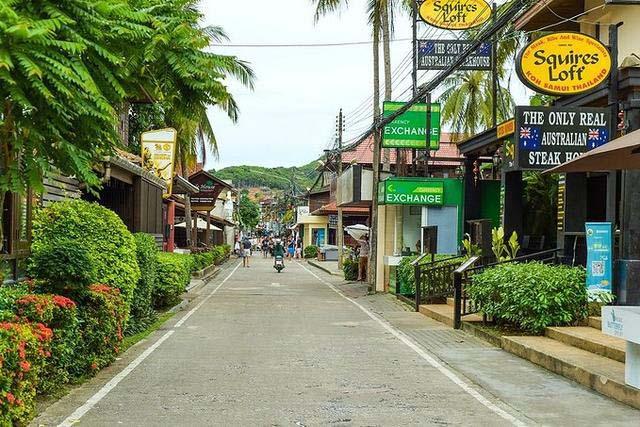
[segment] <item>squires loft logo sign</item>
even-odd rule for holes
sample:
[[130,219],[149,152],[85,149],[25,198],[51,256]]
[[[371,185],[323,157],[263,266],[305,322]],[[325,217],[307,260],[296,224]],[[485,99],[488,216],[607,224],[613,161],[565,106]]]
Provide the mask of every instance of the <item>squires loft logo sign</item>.
[[555,95],[573,95],[592,90],[608,78],[612,65],[611,57],[608,50],[601,42],[587,35],[571,32],[561,32],[544,36],[532,42],[523,49],[517,60],[517,72],[521,81],[530,88],[540,93]]
[[419,14],[422,20],[435,27],[443,29],[456,30],[468,29],[476,27],[483,24],[491,17],[492,9],[490,5],[484,0],[426,0],[420,5]]

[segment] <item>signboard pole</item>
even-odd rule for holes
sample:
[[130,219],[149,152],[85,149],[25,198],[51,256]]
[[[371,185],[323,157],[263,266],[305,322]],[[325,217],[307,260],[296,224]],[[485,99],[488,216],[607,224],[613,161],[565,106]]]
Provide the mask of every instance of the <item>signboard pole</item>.
[[[497,70],[497,53],[498,51],[497,34],[494,34],[492,42],[491,69],[492,67],[492,93],[493,99],[492,106],[493,122],[493,127],[497,126],[497,115],[498,89],[499,84]],[[492,19],[495,24],[496,18],[496,5],[494,0],[492,3]]]
[[426,95],[426,102],[427,106],[426,117],[426,123],[427,129],[426,136],[427,144],[426,142],[425,161],[425,177],[429,177],[429,166],[430,150],[431,128],[431,94],[429,91]]
[[[412,52],[412,97],[415,97],[417,90],[417,70],[418,66],[417,59],[418,54],[417,49],[418,49],[417,42],[417,31],[418,11],[417,0],[412,0],[411,4],[412,4]],[[411,175],[416,177],[416,154],[417,150],[414,148],[411,149],[412,157],[412,165]]]

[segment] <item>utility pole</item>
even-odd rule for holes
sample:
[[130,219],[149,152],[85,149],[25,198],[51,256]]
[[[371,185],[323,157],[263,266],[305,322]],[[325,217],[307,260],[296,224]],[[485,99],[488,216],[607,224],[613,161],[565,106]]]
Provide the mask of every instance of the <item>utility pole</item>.
[[342,203],[341,187],[339,181],[343,171],[342,160],[343,129],[344,125],[343,111],[340,107],[337,124],[337,136],[338,148],[337,159],[338,157],[337,172],[336,198],[337,204],[337,235],[338,257],[338,267],[341,268],[343,264],[344,231],[343,228],[343,210],[338,203]]
[[[374,68],[373,95],[373,158],[372,162],[373,176],[372,203],[370,221],[369,242],[370,246],[368,272],[369,292],[375,293],[376,289],[377,263],[377,249],[378,235],[377,231],[379,216],[377,190],[380,179],[381,144],[380,125],[380,99],[379,76],[379,68]],[[379,26],[375,25],[373,31],[373,59],[374,67],[379,67],[379,50],[380,31]]]
[[[418,57],[417,52],[418,50],[417,33],[418,8],[416,0],[411,0],[412,10],[412,83],[412,97],[415,97],[418,89],[417,77],[418,73]],[[416,161],[417,151],[414,147],[411,151],[412,155],[411,175],[416,177],[417,167],[417,159]]]

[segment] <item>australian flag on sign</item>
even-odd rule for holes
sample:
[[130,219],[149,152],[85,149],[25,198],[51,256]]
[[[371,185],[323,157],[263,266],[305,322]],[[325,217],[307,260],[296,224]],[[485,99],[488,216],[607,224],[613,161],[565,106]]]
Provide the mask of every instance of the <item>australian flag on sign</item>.
[[542,138],[542,135],[540,127],[526,126],[521,126],[519,130],[519,148],[526,150],[539,150]]
[[589,128],[588,133],[588,139],[587,144],[589,150],[596,148],[608,142],[609,140],[609,129],[602,127],[598,128]]

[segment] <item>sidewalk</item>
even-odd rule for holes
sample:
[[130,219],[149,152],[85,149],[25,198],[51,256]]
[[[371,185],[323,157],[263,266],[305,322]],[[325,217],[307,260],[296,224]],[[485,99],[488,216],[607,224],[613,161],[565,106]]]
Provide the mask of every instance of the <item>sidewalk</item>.
[[307,259],[308,264],[325,272],[334,276],[342,278],[345,276],[343,272],[338,266],[338,261],[319,261],[316,259]]
[[[523,415],[525,419],[545,425],[608,425],[636,425],[640,417],[640,411],[615,401],[494,346],[464,331],[452,329],[443,324],[414,311],[391,294],[368,295],[366,284],[348,283],[324,276],[325,280],[330,281],[342,292],[381,317],[450,367],[461,374],[480,389],[485,390]],[[398,369],[402,369],[394,355],[389,355],[389,362]],[[415,378],[419,383],[425,379]]]

